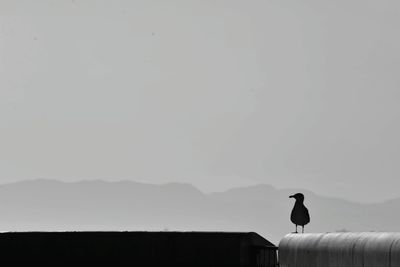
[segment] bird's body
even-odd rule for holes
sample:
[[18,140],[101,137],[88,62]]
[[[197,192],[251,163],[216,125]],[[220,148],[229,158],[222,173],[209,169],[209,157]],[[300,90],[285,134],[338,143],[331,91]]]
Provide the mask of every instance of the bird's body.
[[304,226],[308,224],[310,222],[310,218],[308,210],[305,206],[303,202],[304,202],[304,195],[300,193],[295,194],[289,197],[297,199],[291,213],[291,220],[296,226],[296,231],[295,231],[297,234],[297,226],[302,226],[302,232],[304,232]]

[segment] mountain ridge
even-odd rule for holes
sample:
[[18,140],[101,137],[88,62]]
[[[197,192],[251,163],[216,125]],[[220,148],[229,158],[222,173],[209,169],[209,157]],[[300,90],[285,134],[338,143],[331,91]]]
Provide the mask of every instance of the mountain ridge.
[[[183,183],[171,183],[158,185],[127,181],[112,182],[100,180],[91,180],[72,182],[65,182],[48,179],[37,179],[0,185],[0,231],[7,231],[102,230],[137,230],[212,231],[254,231],[277,243],[283,235],[295,230],[288,217],[294,202],[287,196],[298,191],[294,189],[277,189],[269,185],[260,185],[236,188],[216,193],[204,193],[191,184]],[[320,196],[310,191],[298,190],[305,193],[306,197],[305,203],[311,213],[311,223],[305,227],[306,232],[361,231],[400,231],[400,216],[392,210],[400,205],[400,199],[374,204],[362,204],[340,199]]]

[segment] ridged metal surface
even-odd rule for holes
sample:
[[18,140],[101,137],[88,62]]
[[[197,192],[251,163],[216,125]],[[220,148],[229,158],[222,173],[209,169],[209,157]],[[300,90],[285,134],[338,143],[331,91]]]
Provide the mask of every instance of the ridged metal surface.
[[279,257],[280,267],[400,267],[400,233],[392,233],[364,232],[362,233],[346,233],[304,234],[290,234],[285,236],[279,243]]

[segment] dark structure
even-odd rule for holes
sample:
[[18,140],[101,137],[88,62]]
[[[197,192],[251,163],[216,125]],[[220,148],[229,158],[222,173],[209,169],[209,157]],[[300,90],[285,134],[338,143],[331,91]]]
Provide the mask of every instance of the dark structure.
[[2,260],[61,263],[77,261],[92,262],[100,261],[113,263],[113,266],[120,266],[128,264],[132,266],[152,266],[219,267],[223,266],[240,267],[270,267],[277,266],[277,247],[256,233],[200,232],[19,232],[15,233],[0,233],[0,253]]
[[297,193],[288,197],[291,198],[295,198],[296,201],[291,213],[291,220],[296,226],[295,234],[296,232],[297,234],[297,227],[298,225],[302,226],[302,233],[304,233],[304,226],[310,222],[310,218],[308,210],[305,206],[304,203],[304,195],[301,193]]

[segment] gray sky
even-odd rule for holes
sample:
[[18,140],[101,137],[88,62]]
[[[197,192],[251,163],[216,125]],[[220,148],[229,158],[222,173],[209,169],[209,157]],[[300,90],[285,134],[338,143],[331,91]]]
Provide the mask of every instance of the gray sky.
[[398,30],[400,23],[400,2],[396,0],[256,0],[246,1],[224,0],[114,1],[94,0],[0,0],[0,180],[6,182],[36,178],[54,178],[68,181],[94,178],[114,180],[126,179],[155,183],[175,181],[189,182],[206,191],[220,190],[234,186],[265,183],[280,187],[306,188],[322,194],[362,201],[377,201],[400,196],[400,124],[400,37]]

